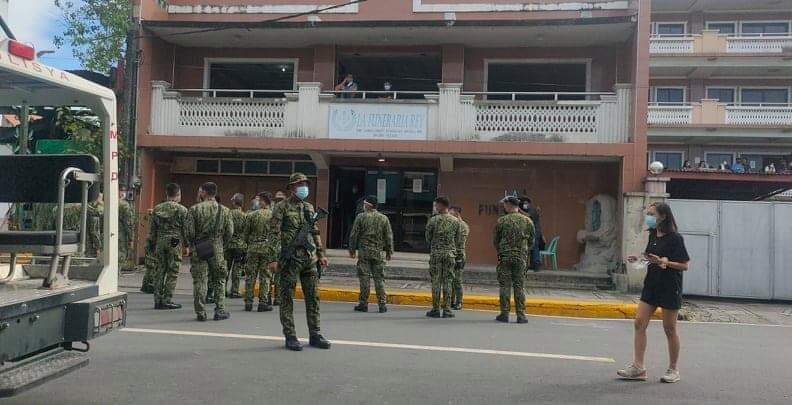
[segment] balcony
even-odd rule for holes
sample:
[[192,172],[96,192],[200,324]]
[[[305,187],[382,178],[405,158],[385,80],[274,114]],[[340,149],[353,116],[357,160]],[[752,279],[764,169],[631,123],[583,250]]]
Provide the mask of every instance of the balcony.
[[655,36],[650,39],[650,54],[655,55],[702,55],[725,54],[779,54],[792,53],[792,36],[786,35],[782,36],[772,35],[731,36],[713,31],[704,30],[701,34],[681,36]]
[[152,135],[179,136],[235,136],[269,138],[370,139],[405,140],[440,140],[581,143],[625,143],[630,141],[632,88],[628,85],[617,85],[613,93],[464,93],[460,84],[439,84],[439,91],[431,93],[395,92],[322,93],[318,83],[298,83],[298,91],[210,90],[204,89],[172,90],[167,82],[152,82],[152,115],[150,129]]

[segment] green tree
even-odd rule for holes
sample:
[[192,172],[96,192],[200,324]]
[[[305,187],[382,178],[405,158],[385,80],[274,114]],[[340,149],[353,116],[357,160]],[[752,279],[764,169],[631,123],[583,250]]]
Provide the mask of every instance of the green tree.
[[127,34],[130,27],[132,10],[131,0],[54,0],[55,4],[59,7],[63,14],[63,19],[66,27],[63,33],[54,37],[54,42],[56,46],[60,47],[68,41],[73,48],[73,54],[82,64],[84,68],[106,74],[124,58]]

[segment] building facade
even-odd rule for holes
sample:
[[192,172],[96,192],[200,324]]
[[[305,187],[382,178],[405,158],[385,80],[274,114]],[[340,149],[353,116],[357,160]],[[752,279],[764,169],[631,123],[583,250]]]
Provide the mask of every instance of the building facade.
[[542,210],[542,224],[546,240],[559,235],[559,266],[569,268],[579,261],[581,249],[575,234],[585,226],[585,205],[594,195],[612,195],[621,211],[624,193],[643,191],[647,161],[646,121],[649,78],[650,1],[644,0],[571,0],[523,2],[512,0],[374,0],[336,4],[323,0],[137,0],[134,12],[141,22],[137,104],[137,144],[140,149],[141,213],[158,202],[168,181],[181,183],[186,205],[200,183],[210,180],[218,182],[222,201],[239,191],[250,197],[258,191],[282,189],[291,171],[303,171],[312,178],[311,200],[331,212],[322,230],[329,248],[343,248],[361,197],[377,194],[383,212],[391,218],[398,251],[425,252],[424,229],[434,197],[446,194],[470,224],[469,262],[484,265],[496,263],[490,235],[499,212],[498,201],[508,192],[529,195]]
[[[694,2],[679,0],[653,1],[650,53],[649,159],[662,161],[670,171],[669,191],[674,198],[751,200],[760,199],[792,186],[792,46],[792,2],[768,0],[737,1],[729,0],[701,0]],[[734,164],[742,160],[742,168]]]

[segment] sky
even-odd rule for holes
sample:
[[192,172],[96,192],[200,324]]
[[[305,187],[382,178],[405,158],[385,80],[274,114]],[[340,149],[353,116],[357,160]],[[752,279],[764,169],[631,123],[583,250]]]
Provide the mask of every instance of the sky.
[[79,69],[82,64],[72,55],[72,51],[68,43],[59,49],[54,46],[52,42],[54,35],[61,33],[64,29],[60,11],[55,5],[53,0],[10,0],[9,11],[9,25],[16,38],[22,42],[32,44],[37,52],[45,50],[56,50],[55,54],[44,55],[39,59],[45,64],[62,69]]

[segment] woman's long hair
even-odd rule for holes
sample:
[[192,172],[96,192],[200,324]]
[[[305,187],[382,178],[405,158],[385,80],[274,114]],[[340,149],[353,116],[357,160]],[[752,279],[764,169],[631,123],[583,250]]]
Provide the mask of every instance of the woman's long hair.
[[[658,217],[657,229],[664,234],[668,234],[677,232],[677,225],[674,216],[670,207],[667,203],[657,203],[653,204]],[[666,219],[660,220],[660,216],[664,217]]]

